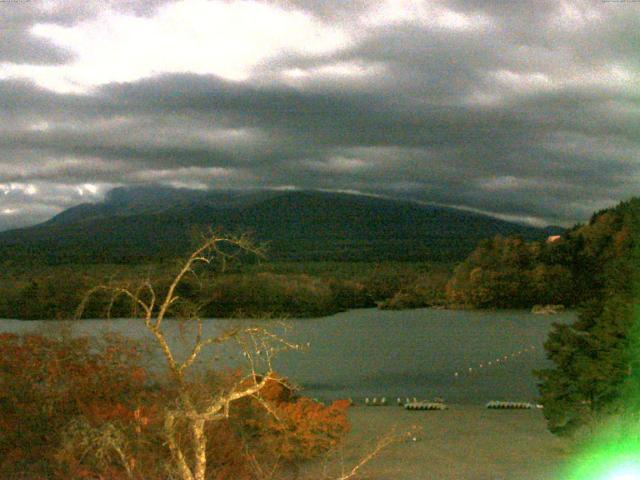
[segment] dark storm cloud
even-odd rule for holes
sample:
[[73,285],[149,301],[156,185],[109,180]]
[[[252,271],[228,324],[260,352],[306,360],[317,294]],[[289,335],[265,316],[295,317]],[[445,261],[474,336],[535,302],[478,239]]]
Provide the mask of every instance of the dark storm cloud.
[[[639,5],[586,2],[515,2],[445,1],[429,15],[443,22],[434,25],[431,17],[367,23],[366,13],[382,2],[324,2],[302,1],[278,3],[289,10],[299,9],[355,33],[356,40],[344,48],[324,54],[287,53],[260,63],[247,81],[229,81],[213,75],[165,74],[126,83],[109,83],[84,93],[56,93],[23,79],[0,80],[0,186],[18,182],[1,206],[15,219],[21,206],[42,205],[33,219],[87,198],[88,193],[73,187],[87,183],[98,185],[98,195],[110,186],[140,182],[223,187],[292,187],[352,190],[477,209],[524,220],[567,224],[586,219],[591,212],[638,192],[640,142],[640,91],[633,86],[640,73],[637,54],[640,11]],[[22,8],[2,21],[9,35],[0,50],[0,61],[36,64],[70,63],[73,56],[28,34],[33,23],[73,24],[95,17],[101,10],[95,7],[49,11]],[[117,9],[151,17],[162,2],[118,3]],[[373,72],[349,74],[348,68],[371,67]],[[27,184],[38,186],[38,193],[24,194]],[[55,195],[46,200],[47,185],[56,186]]]

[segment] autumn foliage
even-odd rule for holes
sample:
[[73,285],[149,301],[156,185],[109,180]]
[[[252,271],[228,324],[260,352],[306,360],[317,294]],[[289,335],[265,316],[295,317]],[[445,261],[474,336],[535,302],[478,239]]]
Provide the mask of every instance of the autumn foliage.
[[258,396],[273,408],[272,413],[265,409],[259,409],[255,399],[250,400],[248,408],[255,413],[253,417],[249,414],[244,417],[245,430],[254,432],[255,440],[266,447],[265,452],[272,458],[277,456],[282,462],[290,464],[316,457],[321,454],[336,447],[343,436],[350,429],[345,415],[350,403],[346,400],[338,400],[327,406],[308,398],[295,396],[286,382],[282,379],[279,381],[270,381]]
[[[152,376],[144,367],[144,350],[140,344],[114,335],[95,341],[85,338],[54,338],[41,335],[0,334],[0,478],[23,479],[169,479],[170,456],[163,430],[163,413],[175,400],[175,386]],[[294,471],[298,463],[322,454],[336,446],[348,429],[346,417],[347,402],[334,402],[330,407],[296,395],[283,378],[269,381],[259,396],[239,401],[227,419],[209,424],[206,429],[208,462],[207,479],[251,479],[264,477],[266,473]],[[195,396],[206,395],[238,378],[239,372],[217,372],[189,384]]]
[[10,478],[28,471],[31,479],[34,475],[51,476],[56,445],[65,426],[72,418],[81,416],[94,425],[115,420],[126,422],[133,418],[143,395],[146,372],[138,366],[142,354],[136,345],[120,337],[106,336],[100,346],[94,345],[86,338],[56,339],[38,335],[1,334],[0,339],[0,460],[0,477]]
[[539,372],[541,399],[549,428],[554,434],[573,435],[591,429],[599,419],[613,415],[636,415],[640,409],[640,322],[640,199],[636,198],[595,214],[588,224],[577,227],[567,235],[567,257],[575,259],[574,283],[586,296],[578,311],[578,319],[570,325],[559,323],[553,325],[544,347],[553,366]]
[[565,238],[553,243],[525,242],[520,237],[506,237],[497,236],[480,243],[464,262],[458,265],[446,286],[446,299],[448,304],[476,308],[530,308],[536,304],[561,304],[573,307],[580,298],[582,292],[575,288],[575,277],[572,266],[572,259],[569,255]]

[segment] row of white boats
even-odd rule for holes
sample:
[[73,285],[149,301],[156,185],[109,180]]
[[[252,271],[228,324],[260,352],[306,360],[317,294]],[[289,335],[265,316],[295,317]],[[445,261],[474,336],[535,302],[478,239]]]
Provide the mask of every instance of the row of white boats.
[[[442,398],[437,398],[431,401],[423,400],[419,400],[415,397],[410,399],[406,396],[404,400],[397,396],[396,404],[408,410],[446,410],[448,407]],[[544,407],[538,404],[534,404],[527,402],[522,402],[502,401],[492,400],[485,404],[486,409],[531,409],[536,408],[540,409]],[[371,398],[367,397],[364,400],[364,406],[387,406],[390,404],[385,396],[378,399],[377,397]]]

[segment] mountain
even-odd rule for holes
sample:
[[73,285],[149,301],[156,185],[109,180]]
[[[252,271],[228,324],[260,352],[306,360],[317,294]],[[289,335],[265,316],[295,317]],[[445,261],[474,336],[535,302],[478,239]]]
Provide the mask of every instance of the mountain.
[[454,209],[360,195],[314,191],[201,191],[160,187],[113,189],[101,203],[80,205],[69,209],[46,222],[32,227],[0,232],[0,258],[14,262],[29,260],[54,264],[80,262],[132,262],[166,259],[186,254],[192,244],[193,231],[211,226],[229,232],[252,232],[258,241],[269,241],[269,258],[280,260],[458,260],[464,258],[480,240],[497,234],[506,235],[518,234],[529,240],[539,239],[558,232],[557,228],[543,229],[500,220],[487,216]]
[[61,225],[114,216],[128,216],[134,214],[157,214],[172,210],[189,208],[195,205],[225,208],[244,206],[261,199],[265,199],[278,193],[271,191],[222,191],[198,190],[160,186],[140,186],[138,187],[121,187],[112,189],[107,193],[103,202],[99,203],[85,203],[67,209],[44,223],[44,225]]

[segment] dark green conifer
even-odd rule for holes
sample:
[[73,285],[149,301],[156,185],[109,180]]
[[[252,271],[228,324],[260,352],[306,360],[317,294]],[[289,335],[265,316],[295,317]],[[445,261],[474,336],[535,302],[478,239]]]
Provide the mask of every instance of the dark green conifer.
[[637,322],[638,284],[640,261],[640,199],[635,199],[593,216],[589,224],[574,230],[568,235],[570,243],[579,250],[574,253],[578,283],[589,290],[580,294],[589,298],[581,303],[578,320],[571,325],[555,324],[545,345],[548,358],[554,363],[553,367],[539,372],[541,400],[550,430],[555,433],[570,433],[576,428],[587,423],[598,415],[612,413],[627,413],[640,407],[640,399],[636,394],[640,393],[640,327]]

